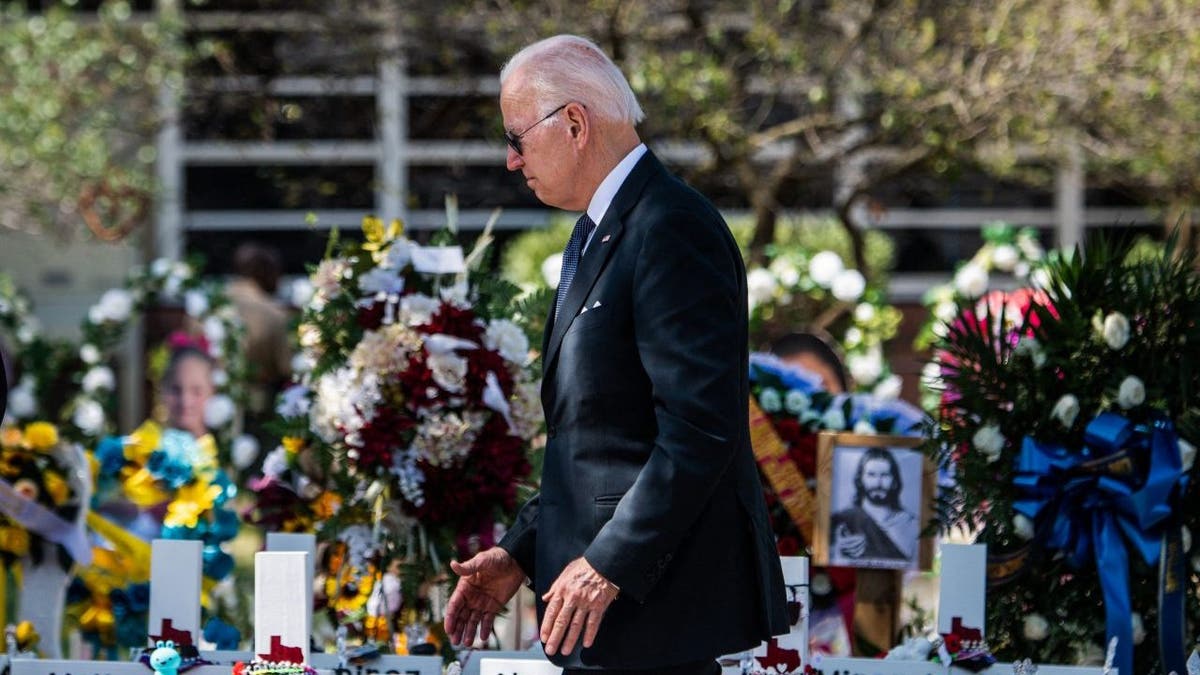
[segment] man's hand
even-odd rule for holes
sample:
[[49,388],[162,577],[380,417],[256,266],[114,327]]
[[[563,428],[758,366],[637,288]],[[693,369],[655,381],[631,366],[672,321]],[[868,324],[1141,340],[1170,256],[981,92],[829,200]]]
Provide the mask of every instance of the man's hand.
[[448,603],[444,623],[446,632],[452,643],[459,646],[474,641],[477,629],[481,639],[486,640],[492,632],[495,618],[520,587],[526,576],[514,559],[502,548],[494,547],[477,554],[465,562],[451,561],[451,569],[461,577]]
[[540,637],[547,655],[553,655],[561,649],[561,653],[570,653],[575,647],[582,632],[584,648],[592,646],[605,611],[619,593],[617,587],[597,572],[584,558],[581,557],[569,563],[542,599],[548,604],[541,628]]
[[836,527],[833,547],[841,556],[851,558],[859,558],[865,553],[866,543],[866,536],[863,534],[854,534],[847,526],[843,524]]

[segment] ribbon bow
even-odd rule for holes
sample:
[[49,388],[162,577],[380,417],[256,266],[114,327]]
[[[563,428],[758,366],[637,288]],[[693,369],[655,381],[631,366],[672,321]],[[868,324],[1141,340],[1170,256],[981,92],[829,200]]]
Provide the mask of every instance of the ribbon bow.
[[1092,559],[1098,568],[1104,598],[1108,639],[1118,637],[1116,662],[1121,673],[1133,673],[1131,605],[1129,589],[1129,562],[1126,542],[1139,552],[1148,565],[1160,563],[1160,647],[1164,665],[1181,672],[1183,649],[1182,559],[1180,528],[1173,516],[1173,496],[1185,483],[1177,436],[1168,420],[1159,420],[1148,426],[1137,426],[1118,414],[1107,412],[1098,415],[1086,428],[1082,453],[1025,436],[1020,454],[1014,484],[1024,495],[1013,503],[1013,509],[1038,523],[1037,541],[1042,547],[1064,552],[1073,565],[1082,566]]

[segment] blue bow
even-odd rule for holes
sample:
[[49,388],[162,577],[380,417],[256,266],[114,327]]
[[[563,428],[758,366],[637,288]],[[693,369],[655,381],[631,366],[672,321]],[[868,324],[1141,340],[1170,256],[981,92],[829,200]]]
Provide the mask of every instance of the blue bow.
[[[1082,452],[1072,452],[1064,447],[1024,437],[1014,484],[1024,495],[1013,503],[1013,509],[1038,523],[1037,543],[1047,549],[1063,551],[1075,567],[1094,561],[1098,568],[1105,604],[1108,639],[1118,637],[1116,663],[1121,673],[1133,673],[1131,605],[1129,594],[1129,563],[1126,543],[1136,549],[1147,564],[1156,565],[1166,540],[1178,537],[1179,525],[1173,518],[1173,496],[1185,483],[1177,437],[1170,423],[1161,419],[1149,427],[1139,427],[1118,414],[1107,412],[1098,415],[1085,429],[1085,446]],[[1164,664],[1177,658],[1168,655],[1167,640],[1171,621],[1182,627],[1182,602],[1178,618],[1168,617],[1167,604],[1175,604],[1168,588],[1160,588],[1160,609]],[[1164,565],[1159,586],[1169,578]],[[1178,658],[1182,669],[1182,641]]]

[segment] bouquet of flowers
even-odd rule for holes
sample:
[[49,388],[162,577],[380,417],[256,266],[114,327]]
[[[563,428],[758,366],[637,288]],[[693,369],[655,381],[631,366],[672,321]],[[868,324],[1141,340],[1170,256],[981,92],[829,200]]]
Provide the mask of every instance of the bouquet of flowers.
[[[307,373],[281,396],[278,410],[284,443],[265,459],[263,479],[255,485],[261,499],[250,517],[258,522],[298,529],[313,524],[324,541],[343,539],[346,560],[357,561],[337,574],[342,579],[371,570],[377,585],[393,559],[403,564],[404,604],[409,609],[421,601],[423,583],[441,578],[448,560],[494,544],[498,527],[514,514],[531,474],[530,450],[541,425],[538,373],[530,354],[528,334],[509,317],[522,312],[512,304],[519,289],[493,276],[469,274],[482,259],[484,243],[467,256],[455,245],[420,245],[402,235],[398,221],[387,227],[370,216],[363,221],[364,242],[333,242],[330,255],[312,270],[313,295],[304,308],[299,333]],[[299,497],[302,506],[290,516],[279,508],[288,493]],[[436,599],[424,611],[440,612]],[[389,617],[402,608],[387,606]],[[366,585],[355,584],[357,598]]]
[[[958,490],[940,495],[940,518],[945,529],[966,528],[989,546],[988,642],[1001,658],[1032,656],[1043,662],[1083,661],[1102,654],[1107,638],[1118,637],[1117,664],[1122,672],[1156,673],[1183,669],[1184,627],[1200,622],[1200,601],[1182,589],[1195,587],[1200,560],[1193,552],[1190,533],[1200,524],[1194,461],[1200,418],[1195,398],[1200,382],[1196,361],[1200,336],[1200,280],[1193,256],[1171,242],[1156,255],[1131,256],[1132,247],[1101,241],[1074,255],[1049,259],[1042,290],[1025,290],[980,301],[961,302],[935,344],[940,406],[933,445],[944,467],[956,475]],[[1101,598],[1106,612],[1094,611]]]
[[[0,561],[5,569],[21,558],[28,556],[40,563],[43,555],[42,532],[62,531],[50,522],[47,513],[66,523],[74,522],[84,505],[76,485],[87,480],[86,474],[73,476],[71,464],[63,453],[70,451],[61,445],[57,427],[41,421],[28,424],[23,429],[15,426],[0,426],[0,489],[4,494],[42,507],[40,512],[34,513],[24,508],[17,508],[6,498],[0,509]],[[66,570],[80,552],[63,549],[59,561]]]

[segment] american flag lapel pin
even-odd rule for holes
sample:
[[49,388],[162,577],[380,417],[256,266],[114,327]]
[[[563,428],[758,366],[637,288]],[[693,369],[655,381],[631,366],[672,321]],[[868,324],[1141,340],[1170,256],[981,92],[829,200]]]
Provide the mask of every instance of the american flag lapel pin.
[[611,235],[607,234],[602,237],[601,242],[602,243],[606,243],[610,240],[611,236]]

